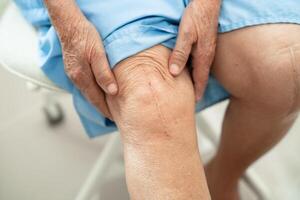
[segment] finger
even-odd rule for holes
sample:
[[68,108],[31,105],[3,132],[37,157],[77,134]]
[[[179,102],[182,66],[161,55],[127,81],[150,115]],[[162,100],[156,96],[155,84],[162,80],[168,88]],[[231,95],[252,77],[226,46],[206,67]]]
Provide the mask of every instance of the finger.
[[106,118],[108,118],[113,121],[113,118],[109,110],[108,106],[106,102],[105,95],[101,89],[96,82],[97,81],[93,81],[83,92],[83,94],[91,104],[95,106]]
[[105,95],[103,93],[101,89],[96,82],[91,70],[89,68],[85,67],[86,71],[83,71],[81,67],[75,67],[71,68],[67,68],[70,69],[67,73],[67,74],[76,87],[77,87],[90,103],[96,107],[104,116],[112,120],[112,116],[110,112],[106,103]]
[[192,75],[193,77],[195,92],[196,101],[200,101],[203,96],[204,92],[206,88],[209,77],[210,68],[211,62],[206,56],[199,54],[198,55],[198,56],[193,57],[192,63],[193,69]]
[[98,85],[108,94],[113,95],[117,94],[118,90],[117,84],[114,76],[109,65],[104,48],[103,49],[102,44],[99,44],[96,48],[94,53],[92,54],[91,61],[91,67],[95,78]]
[[175,76],[180,74],[186,65],[187,62],[194,42],[193,43],[193,38],[191,35],[189,28],[184,26],[183,23],[180,24],[178,36],[175,47],[172,52],[170,57],[169,64],[169,70],[171,74]]

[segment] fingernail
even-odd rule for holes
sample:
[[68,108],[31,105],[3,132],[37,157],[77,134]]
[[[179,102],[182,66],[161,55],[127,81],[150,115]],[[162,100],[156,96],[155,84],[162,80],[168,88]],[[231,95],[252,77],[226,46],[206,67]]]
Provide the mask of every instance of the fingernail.
[[108,85],[107,89],[110,94],[115,94],[117,91],[117,85],[114,83],[112,83]]
[[176,75],[179,73],[179,69],[180,70],[178,65],[176,64],[171,64],[170,68],[170,72],[175,75]]

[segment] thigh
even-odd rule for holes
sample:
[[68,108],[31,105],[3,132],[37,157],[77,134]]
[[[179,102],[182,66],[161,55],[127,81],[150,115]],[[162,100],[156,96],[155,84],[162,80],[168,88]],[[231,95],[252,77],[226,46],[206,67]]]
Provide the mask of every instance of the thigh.
[[300,70],[299,66],[300,60],[300,26],[291,24],[274,24],[270,25],[263,25],[246,28],[219,35],[215,60],[212,67],[212,73],[231,94],[233,98],[239,98],[263,105],[277,106],[283,104],[289,106],[296,103],[299,99],[300,75]]

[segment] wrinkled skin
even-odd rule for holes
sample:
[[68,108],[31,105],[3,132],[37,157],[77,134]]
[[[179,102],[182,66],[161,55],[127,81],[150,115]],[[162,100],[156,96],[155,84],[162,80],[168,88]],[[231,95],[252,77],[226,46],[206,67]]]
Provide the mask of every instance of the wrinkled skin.
[[[216,156],[206,167],[206,175],[212,199],[217,200],[238,200],[238,181],[248,167],[278,143],[286,134],[298,115],[300,107],[300,54],[299,41],[300,25],[283,25],[258,26],[219,35],[215,60],[212,67],[212,73],[232,95],[224,118],[221,142]],[[155,50],[147,51],[126,60],[119,65],[114,71],[120,86],[120,96],[111,97],[107,98],[110,109],[122,133],[127,171],[126,173],[130,194],[140,195],[140,191],[148,197],[160,188],[171,186],[179,188],[177,181],[160,175],[171,173],[186,174],[176,168],[184,159],[186,168],[190,170],[197,165],[202,168],[192,152],[196,149],[194,133],[195,126],[192,111],[193,95],[189,94],[192,89],[191,81],[186,74],[186,70],[178,77],[173,79],[164,69],[166,64],[160,64],[168,54],[158,46]],[[143,182],[153,187],[145,191],[139,187]],[[201,171],[194,170],[194,176],[202,177]],[[183,187],[184,191],[177,193],[179,197],[190,189]],[[163,183],[164,187],[160,185],[155,186],[157,182]],[[263,46],[265,51],[256,51]],[[190,177],[190,181],[194,182],[201,179],[194,180]],[[159,196],[165,193],[154,193]],[[185,181],[184,186],[190,183]],[[205,194],[204,191],[196,194]],[[265,37],[266,34],[273,37]],[[271,38],[277,38],[276,42]],[[175,90],[171,86],[175,84]],[[161,53],[156,53],[157,49]]]
[[[95,27],[90,23],[76,6],[75,2],[69,0],[65,1],[56,1],[46,0],[45,2],[51,17],[52,23],[58,34],[62,47],[63,57],[66,74],[86,98],[101,112],[107,117],[111,118],[110,112],[105,101],[104,92],[111,95],[115,95],[118,90],[116,82],[113,73],[112,73],[107,60],[105,51],[99,34]],[[68,10],[68,12],[64,12],[64,10]]]
[[[72,81],[87,99],[94,105],[107,117],[112,119],[110,112],[105,102],[103,89],[106,89],[107,94],[109,91],[107,89],[110,82],[109,78],[106,78],[111,72],[110,68],[108,67],[104,69],[100,66],[108,66],[106,57],[105,52],[101,44],[101,40],[97,31],[92,25],[82,21],[83,25],[77,25],[79,33],[74,33],[74,37],[66,37],[66,39],[61,39],[61,41],[63,52],[64,64],[66,73]],[[111,94],[115,94],[118,90],[114,90]],[[102,89],[98,86],[105,85]]]
[[184,69],[189,58],[191,55],[192,61],[192,75],[195,90],[196,100],[200,100],[201,99],[207,84],[210,68],[214,58],[217,36],[218,19],[221,1],[217,0],[206,1],[204,0],[192,0],[185,10],[181,20],[176,45],[170,57],[169,64],[171,74],[175,76],[179,74]]
[[[106,91],[108,82],[115,81],[106,64],[103,71],[107,72],[102,81],[95,80],[92,58],[97,58],[98,51],[93,50],[96,44],[101,56],[98,62],[105,62],[100,38],[93,27],[85,21],[78,21],[67,15],[74,12],[62,12],[60,17],[56,11],[74,0],[56,0],[52,13],[53,23],[59,33],[63,46],[66,68],[70,77],[90,100],[105,114],[110,116],[106,101],[113,117],[121,132],[124,149],[127,182],[131,199],[210,199],[204,174],[197,147],[194,113],[194,97],[192,80],[184,66],[191,51],[193,59],[193,78],[197,99],[201,98],[210,70],[232,96],[224,118],[220,146],[215,157],[206,167],[206,174],[212,200],[239,200],[237,185],[240,178],[250,165],[278,143],[286,134],[298,115],[300,107],[300,56],[299,40],[300,30],[299,25],[262,25],[218,35],[216,55],[212,67],[210,64],[213,59],[216,39],[216,30],[218,1],[211,1],[208,5],[204,1],[194,0],[188,6],[181,22],[178,41],[172,55],[169,50],[161,46],[157,46],[125,60],[113,70],[120,88],[116,96],[104,95],[97,83]],[[71,29],[73,22],[82,28],[88,31]],[[174,71],[170,65],[178,64],[178,69]],[[90,34],[92,41],[83,40]],[[170,76],[168,69],[176,77]],[[55,21],[66,22],[61,24]]]
[[[97,88],[97,83],[107,94],[114,95],[118,92],[118,87],[108,65],[106,55],[99,35],[91,23],[89,23],[76,6],[75,2],[71,0],[64,1],[60,0],[54,2],[50,0],[44,0],[49,12],[54,26],[58,33],[62,44],[64,60],[67,74],[73,82],[81,91],[88,100],[93,104],[107,117],[111,118],[110,114],[103,97],[103,93],[101,89]],[[186,8],[180,24],[178,39],[174,50],[170,57],[170,71],[175,77],[183,70],[191,53],[192,56],[193,78],[195,91],[197,100],[201,99],[207,82],[211,64],[214,56],[217,33],[218,17],[220,6],[220,0],[207,1],[201,0],[192,0]],[[69,10],[73,12],[64,12],[64,10]]]
[[[168,73],[167,64],[167,59],[169,54],[169,50],[162,46],[156,46],[121,62],[114,70],[115,75],[120,88],[119,94],[115,96],[108,96],[108,101],[110,109],[119,127],[133,135],[124,135],[132,138],[126,138],[126,140],[134,140],[141,135],[144,136],[141,131],[149,131],[147,127],[155,129],[153,132],[157,132],[156,130],[164,129],[165,134],[158,137],[172,137],[173,130],[169,130],[171,124],[175,129],[181,126],[181,120],[194,122],[191,118],[185,120],[185,117],[192,117],[195,109],[195,103],[191,100],[194,96],[191,79],[186,69],[181,76],[174,78]],[[187,115],[177,115],[184,112]],[[157,128],[152,126],[157,124]],[[149,138],[153,135],[149,133]]]
[[123,138],[127,183],[131,199],[168,199],[177,200],[186,199],[210,199],[203,168],[197,146],[194,112],[195,103],[192,82],[186,70],[175,78],[171,76],[168,70],[168,59],[170,55],[170,51],[164,47],[158,46],[127,59],[119,64],[113,71],[121,88],[117,95],[106,94],[107,104],[104,98],[104,94],[100,87],[109,93],[107,83],[115,81],[107,64],[100,37],[93,26],[85,19],[73,0],[45,0],[53,24],[59,36],[62,46],[66,72],[74,83],[87,98],[93,104],[105,115],[111,118],[113,117],[119,128]]

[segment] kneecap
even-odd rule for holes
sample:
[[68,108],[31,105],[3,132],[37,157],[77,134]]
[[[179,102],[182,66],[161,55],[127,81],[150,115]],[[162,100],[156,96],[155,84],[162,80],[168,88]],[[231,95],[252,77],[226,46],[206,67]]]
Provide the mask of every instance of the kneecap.
[[190,120],[194,113],[194,109],[195,105],[193,87],[188,71],[184,71],[179,77],[173,77],[168,70],[168,66],[169,50],[162,46],[158,46],[153,48],[132,57],[124,61],[117,66],[115,70],[115,75],[120,89],[118,96],[108,96],[107,99],[111,112],[119,128],[128,132],[138,132],[138,134],[145,133],[143,134],[151,133],[152,136],[156,134],[167,136],[184,120]]

